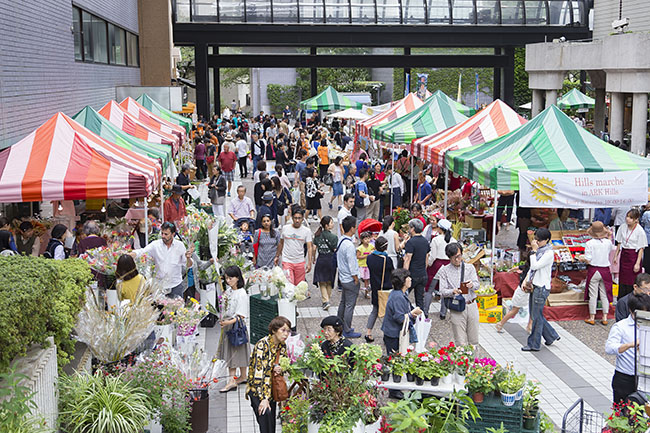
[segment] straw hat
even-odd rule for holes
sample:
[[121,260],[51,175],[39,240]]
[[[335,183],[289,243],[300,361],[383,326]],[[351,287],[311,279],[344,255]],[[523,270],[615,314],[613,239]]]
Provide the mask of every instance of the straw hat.
[[603,223],[599,221],[594,221],[591,226],[587,231],[588,235],[595,239],[599,239],[608,238],[610,235],[609,229],[605,227]]

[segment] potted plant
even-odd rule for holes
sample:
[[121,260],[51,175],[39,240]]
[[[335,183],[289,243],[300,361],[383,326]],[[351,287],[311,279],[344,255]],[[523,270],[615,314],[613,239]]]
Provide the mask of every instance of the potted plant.
[[418,366],[416,360],[417,360],[417,356],[410,348],[405,356],[406,364],[405,368],[407,381],[410,382],[415,382],[415,374],[417,370]]
[[449,375],[449,369],[447,363],[440,357],[433,356],[428,362],[424,365],[423,370],[424,377],[429,380],[432,386],[438,386],[441,378]]
[[396,383],[400,383],[404,375],[406,370],[406,366],[404,357],[399,354],[393,354],[388,358],[391,365],[393,380]]
[[502,403],[506,406],[513,406],[516,400],[516,395],[519,390],[521,390],[525,382],[525,374],[519,374],[510,369],[506,378],[506,379],[499,383],[499,389],[501,393]]
[[428,420],[431,412],[422,406],[421,401],[422,395],[417,391],[406,393],[404,398],[394,402],[389,402],[381,410],[384,415],[381,432],[399,431],[407,433],[413,433],[425,431],[430,427]]
[[380,373],[380,377],[383,382],[387,382],[390,378],[391,370],[391,357],[389,356],[382,356],[379,361],[381,365]]
[[602,431],[606,433],[645,433],[650,426],[650,419],[646,417],[644,407],[634,402],[630,403],[622,403],[614,403],[612,407],[612,412],[606,420],[607,428]]
[[308,428],[309,416],[309,410],[310,402],[304,394],[293,396],[286,400],[279,409],[279,417],[281,421],[282,429],[282,433],[303,433]]
[[[484,399],[484,395],[488,393],[492,390],[493,386],[492,380],[493,378],[494,365],[493,364],[484,359],[475,361],[471,368],[469,368],[465,377],[465,381],[466,387],[474,402],[477,403],[482,403]],[[490,360],[495,364],[497,363],[493,360]]]
[[535,429],[535,423],[539,407],[539,400],[538,398],[541,392],[538,384],[533,381],[528,381],[523,395],[523,400],[522,404],[524,421],[523,422],[524,429],[531,430]]

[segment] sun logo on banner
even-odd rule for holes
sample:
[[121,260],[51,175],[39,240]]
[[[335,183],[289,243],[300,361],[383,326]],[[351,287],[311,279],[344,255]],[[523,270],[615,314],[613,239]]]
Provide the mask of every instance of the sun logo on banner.
[[552,201],[557,193],[556,187],[555,183],[551,180],[547,178],[543,177],[538,177],[531,182],[532,187],[531,192],[534,198],[540,203],[547,203]]

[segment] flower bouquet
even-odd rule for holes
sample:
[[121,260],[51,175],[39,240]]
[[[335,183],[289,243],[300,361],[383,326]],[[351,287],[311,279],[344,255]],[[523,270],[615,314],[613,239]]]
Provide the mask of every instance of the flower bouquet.
[[174,316],[178,310],[180,308],[184,306],[183,298],[165,298],[157,299],[156,303],[160,310],[160,314],[156,323],[158,325],[168,325],[172,324],[174,320]]
[[193,335],[199,323],[208,313],[208,311],[202,308],[197,300],[191,297],[188,305],[179,308],[174,315],[174,321],[177,326],[177,335],[183,337]]
[[[105,275],[114,276],[119,257],[131,248],[127,245],[116,242],[111,242],[108,246],[91,249],[80,255],[80,258],[84,260],[89,264],[90,268],[98,273]],[[142,254],[134,259],[139,273],[150,280],[154,272],[154,262],[146,254]]]
[[395,229],[398,233],[403,226],[407,226],[411,216],[410,212],[407,208],[397,207],[393,213],[395,224]]

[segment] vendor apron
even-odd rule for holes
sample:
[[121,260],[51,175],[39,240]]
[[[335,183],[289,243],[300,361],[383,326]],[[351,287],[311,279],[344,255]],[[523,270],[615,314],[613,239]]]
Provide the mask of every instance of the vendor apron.
[[590,281],[593,276],[598,271],[605,285],[608,300],[610,303],[613,302],[612,286],[613,282],[611,271],[609,267],[600,267],[588,265],[587,270],[587,276],[585,285],[584,298],[585,301],[588,301],[589,297],[589,287]]
[[638,255],[637,250],[624,248],[621,251],[620,259],[619,278],[619,284],[632,286],[635,282],[636,276],[641,272],[634,272],[634,268]]
[[426,291],[433,290],[437,289],[438,282],[437,279],[434,286],[430,288],[429,287],[438,271],[441,267],[446,265],[450,263],[450,260],[446,259],[436,259],[431,266],[427,268],[427,283],[425,287]]

